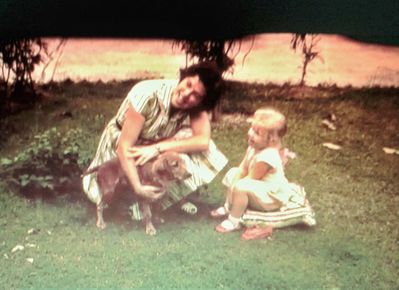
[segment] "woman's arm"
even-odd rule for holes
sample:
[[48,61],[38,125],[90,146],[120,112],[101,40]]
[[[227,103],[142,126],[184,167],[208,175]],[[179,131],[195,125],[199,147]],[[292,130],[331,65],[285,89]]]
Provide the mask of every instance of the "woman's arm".
[[[255,163],[255,165],[250,171],[248,175],[249,178],[259,180],[265,177],[266,175],[274,173],[276,170],[275,168],[271,167],[268,163],[260,161],[260,162]],[[274,202],[268,205],[265,204],[264,206],[266,210],[275,210],[275,209],[280,207],[283,205],[281,201],[273,196],[273,195],[269,193],[268,195],[273,201]]]
[[161,151],[167,151],[171,150],[184,153],[205,151],[208,150],[211,137],[211,127],[208,114],[206,111],[201,111],[197,115],[190,118],[192,133],[191,137],[179,140],[173,139],[166,140],[162,142],[158,143],[158,148],[159,147]]
[[172,138],[164,140],[156,144],[148,146],[139,146],[130,148],[130,157],[137,158],[135,162],[139,165],[142,165],[152,158],[161,152],[169,151],[173,151],[183,153],[195,152],[199,152],[208,150],[211,136],[211,127],[209,119],[207,112],[204,111],[199,113],[195,116],[190,119],[191,122],[192,136],[187,138],[181,139],[176,139]]
[[142,185],[139,178],[136,166],[135,160],[130,156],[129,152],[129,148],[135,145],[143,126],[145,119],[141,114],[137,112],[129,105],[126,115],[124,123],[118,143],[116,151],[118,157],[121,165],[130,183],[134,190],[137,194],[147,198],[154,199],[160,198],[163,194],[159,192],[159,188],[151,186]]

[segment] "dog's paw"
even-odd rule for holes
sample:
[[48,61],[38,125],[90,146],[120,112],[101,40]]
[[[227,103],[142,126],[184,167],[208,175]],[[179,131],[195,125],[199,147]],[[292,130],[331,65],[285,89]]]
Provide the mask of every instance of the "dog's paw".
[[156,235],[157,232],[154,226],[152,225],[154,224],[148,224],[147,226],[146,224],[146,228],[145,230],[146,234],[152,236]]
[[161,216],[155,215],[154,214],[153,219],[154,223],[159,224],[161,224],[165,223],[164,217],[163,219]]

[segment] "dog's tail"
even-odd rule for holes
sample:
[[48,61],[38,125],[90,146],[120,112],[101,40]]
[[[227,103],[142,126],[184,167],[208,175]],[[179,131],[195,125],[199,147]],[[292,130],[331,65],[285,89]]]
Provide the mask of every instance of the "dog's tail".
[[87,170],[82,174],[81,175],[80,177],[82,178],[87,175],[95,172],[98,171],[99,167],[100,169],[100,164],[99,166],[96,166]]

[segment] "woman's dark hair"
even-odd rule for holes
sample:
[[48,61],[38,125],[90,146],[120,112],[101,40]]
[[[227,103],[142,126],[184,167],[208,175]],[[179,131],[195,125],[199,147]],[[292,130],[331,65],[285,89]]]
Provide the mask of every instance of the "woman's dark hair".
[[206,94],[202,102],[199,107],[194,109],[193,112],[201,110],[211,111],[217,104],[220,98],[224,88],[224,82],[222,77],[222,73],[214,62],[206,61],[208,62],[201,62],[190,66],[184,69],[180,69],[180,81],[187,77],[192,76],[198,75],[206,90]]

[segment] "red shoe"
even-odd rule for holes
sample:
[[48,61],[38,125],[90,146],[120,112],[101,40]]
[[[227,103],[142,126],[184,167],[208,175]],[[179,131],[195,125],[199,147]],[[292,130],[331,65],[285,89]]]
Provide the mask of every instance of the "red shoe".
[[264,227],[262,227],[258,225],[253,226],[255,227],[247,228],[245,231],[241,236],[241,239],[244,240],[262,239],[265,238],[272,236],[273,229],[271,225]]

